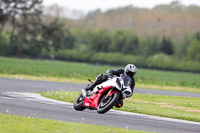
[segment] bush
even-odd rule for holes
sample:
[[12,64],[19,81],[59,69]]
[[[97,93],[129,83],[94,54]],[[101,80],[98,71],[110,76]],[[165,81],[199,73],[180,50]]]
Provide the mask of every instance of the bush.
[[73,61],[88,62],[90,57],[90,55],[91,54],[82,52],[75,50],[60,50],[56,52],[55,53],[55,59],[64,60]]
[[153,68],[166,70],[181,71],[200,72],[200,62],[184,61],[180,61],[173,59],[173,57],[172,56],[168,56],[163,54],[160,54],[152,56],[147,59],[147,64],[146,64],[148,68]]
[[6,55],[8,51],[9,39],[9,34],[8,34],[5,32],[3,32],[0,36],[0,56],[3,56],[1,55],[5,56]]
[[132,63],[136,64],[137,58],[136,56],[126,55],[119,53],[106,53],[100,52],[102,53],[95,53],[92,57],[90,61],[94,63],[99,63],[113,65],[123,65],[127,64]]
[[60,50],[56,52],[55,53],[55,59],[62,60],[75,61],[92,63],[93,64],[100,64],[119,65],[125,65],[131,63],[135,64],[138,67],[149,68],[166,70],[179,71],[185,71],[196,72],[200,72],[200,62],[194,62],[178,61],[173,58],[173,56],[169,56],[161,53],[153,56],[148,56],[150,57],[146,58],[142,56],[138,56],[126,55],[119,53],[106,53],[102,52],[96,53],[86,53],[75,50]]
[[165,69],[167,70],[171,68],[171,69],[174,68],[174,64],[176,63],[175,61],[171,59],[171,57],[164,54],[156,54],[158,55],[151,56],[147,59],[147,63],[146,65],[150,68],[156,68]]
[[181,71],[196,72],[200,72],[200,62],[196,62],[188,61],[190,62],[183,61],[179,61],[179,62],[175,64],[174,69],[177,70]]
[[91,62],[96,63],[108,64],[113,65],[121,65],[122,63],[122,61],[123,55],[119,53],[105,53],[101,52],[99,53],[95,53],[91,58]]

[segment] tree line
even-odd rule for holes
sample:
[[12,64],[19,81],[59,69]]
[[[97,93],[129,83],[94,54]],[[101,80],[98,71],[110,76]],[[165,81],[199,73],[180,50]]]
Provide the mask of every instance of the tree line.
[[129,29],[135,32],[140,36],[152,35],[165,36],[170,37],[172,41],[177,42],[183,40],[185,35],[190,35],[197,31],[200,31],[199,26],[200,28],[200,6],[194,5],[185,6],[179,1],[174,1],[169,4],[158,5],[151,9],[135,7],[131,5],[129,6],[112,9],[106,11],[102,11],[99,9],[90,12],[83,20],[78,20],[79,23],[69,24],[67,25],[72,28],[77,27],[85,30],[97,28],[105,28],[110,30],[123,29]]
[[[134,63],[141,67],[174,70],[178,70],[200,72],[200,33],[196,32],[192,35],[183,37],[184,39],[180,42],[174,42],[169,36],[149,35],[142,36],[135,32],[129,29],[118,29],[112,30],[105,28],[96,28],[88,30],[85,30],[81,28],[68,28],[59,17],[54,17],[54,20],[48,22],[44,21],[44,16],[42,8],[41,9],[42,0],[2,0],[0,4],[0,56],[19,57],[40,58],[55,59],[86,62],[93,63],[97,63],[115,65],[123,65],[129,63]],[[91,16],[91,13],[87,14]]]
[[66,38],[68,35],[68,30],[63,28],[64,24],[59,22],[59,19],[57,18],[50,22],[49,23],[43,22],[42,0],[1,0],[0,3],[0,55],[22,57],[26,56],[33,57],[39,57],[43,49],[50,50],[51,46],[56,50],[61,49],[64,42],[62,38]]

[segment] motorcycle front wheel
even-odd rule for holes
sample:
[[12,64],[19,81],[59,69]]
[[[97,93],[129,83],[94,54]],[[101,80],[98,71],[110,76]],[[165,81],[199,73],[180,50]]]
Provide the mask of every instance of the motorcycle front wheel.
[[86,108],[83,106],[84,99],[82,95],[78,95],[80,96],[75,100],[74,105],[74,109],[78,111],[82,111]]
[[112,95],[105,99],[105,98],[102,99],[98,106],[97,111],[98,113],[102,114],[108,111],[118,102],[119,98],[120,97],[118,93],[113,93],[113,95]]

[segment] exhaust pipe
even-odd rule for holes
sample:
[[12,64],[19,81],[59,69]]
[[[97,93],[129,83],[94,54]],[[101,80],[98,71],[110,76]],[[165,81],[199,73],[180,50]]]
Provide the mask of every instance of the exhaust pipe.
[[85,89],[82,89],[81,92],[82,96],[85,98],[87,94]]

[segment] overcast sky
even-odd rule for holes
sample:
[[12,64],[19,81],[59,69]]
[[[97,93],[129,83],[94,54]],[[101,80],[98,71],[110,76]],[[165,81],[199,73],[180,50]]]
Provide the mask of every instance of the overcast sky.
[[[159,4],[168,4],[172,2],[174,0],[44,0],[43,4],[48,6],[51,5],[56,4],[59,6],[67,8],[73,10],[80,10],[86,13],[89,11],[94,10],[98,8],[99,8],[103,11],[107,10],[111,8],[123,7],[129,5],[137,6],[138,7],[142,7],[151,8]],[[185,5],[189,5],[193,4],[196,5],[200,5],[200,0],[178,0],[181,2]]]

